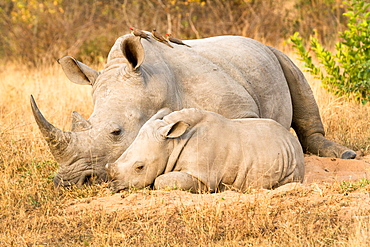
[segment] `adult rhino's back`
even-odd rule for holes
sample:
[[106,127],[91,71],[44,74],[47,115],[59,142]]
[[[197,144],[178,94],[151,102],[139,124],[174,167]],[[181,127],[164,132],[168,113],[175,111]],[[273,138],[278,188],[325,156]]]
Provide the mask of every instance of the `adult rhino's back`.
[[[220,113],[225,116],[231,118],[257,117],[270,118],[276,120],[286,128],[290,127],[292,116],[290,93],[284,74],[276,57],[267,46],[249,38],[234,36],[221,36],[203,39],[186,41],[192,47],[176,46],[172,49],[160,43],[142,41],[147,51],[145,62],[149,67],[158,64],[158,59],[165,62],[165,66],[171,71],[171,75],[179,85],[184,101],[183,107],[195,107]],[[214,102],[208,108],[206,104],[211,96]],[[282,109],[280,112],[275,109]]]

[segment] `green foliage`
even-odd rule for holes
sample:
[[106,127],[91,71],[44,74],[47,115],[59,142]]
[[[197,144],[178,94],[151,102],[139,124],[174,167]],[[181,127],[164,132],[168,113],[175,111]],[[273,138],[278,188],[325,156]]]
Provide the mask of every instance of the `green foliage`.
[[[347,28],[344,32],[339,33],[340,41],[335,44],[336,54],[323,47],[316,36],[310,36],[310,52],[305,49],[303,40],[297,31],[290,39],[300,58],[305,64],[306,71],[307,71],[321,79],[324,87],[329,91],[341,96],[353,97],[364,104],[370,101],[370,13],[369,11],[370,3],[365,3],[365,1],[352,0],[349,2],[343,2],[349,6],[347,12],[343,14],[348,17]],[[309,52],[314,53],[320,65],[315,65]]]
[[365,178],[359,180],[358,181],[350,182],[343,181],[340,185],[340,189],[341,193],[349,193],[358,190],[358,189],[366,187],[370,184],[370,180]]

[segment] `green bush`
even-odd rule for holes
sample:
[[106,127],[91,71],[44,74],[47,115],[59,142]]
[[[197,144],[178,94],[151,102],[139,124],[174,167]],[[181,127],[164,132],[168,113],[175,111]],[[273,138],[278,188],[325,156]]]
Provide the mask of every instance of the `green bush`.
[[[303,40],[297,31],[290,39],[293,45],[304,64],[307,71],[321,79],[324,87],[329,91],[341,96],[346,96],[362,102],[364,104],[370,101],[370,14],[369,10],[370,4],[364,1],[352,0],[344,3],[349,6],[347,12],[343,14],[348,17],[347,28],[344,32],[339,32],[340,41],[335,44],[335,48],[336,52],[334,53],[324,48],[316,37],[310,36],[310,51],[306,50]],[[312,51],[318,60],[319,65],[316,65],[310,55]]]

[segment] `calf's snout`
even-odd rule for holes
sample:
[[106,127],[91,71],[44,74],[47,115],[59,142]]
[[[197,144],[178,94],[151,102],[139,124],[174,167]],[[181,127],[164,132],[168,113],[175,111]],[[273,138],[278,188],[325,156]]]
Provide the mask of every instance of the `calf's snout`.
[[116,171],[117,164],[115,163],[107,163],[105,166],[105,168],[107,172],[108,175],[108,179],[112,180],[115,176],[117,172]]

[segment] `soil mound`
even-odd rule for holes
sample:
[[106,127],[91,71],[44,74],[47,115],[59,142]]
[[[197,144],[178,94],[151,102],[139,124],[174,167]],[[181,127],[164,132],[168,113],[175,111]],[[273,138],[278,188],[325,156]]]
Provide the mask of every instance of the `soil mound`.
[[[232,191],[226,191],[221,193],[207,194],[193,194],[183,191],[174,190],[167,191],[140,190],[137,192],[125,192],[104,197],[88,198],[72,201],[67,207],[67,212],[72,213],[82,212],[89,210],[110,212],[122,210],[149,211],[164,209],[167,210],[184,207],[189,207],[202,208],[205,204],[219,203],[224,201],[229,203],[233,202],[236,206],[241,201],[253,203],[256,199],[267,198],[271,198],[283,196],[295,195],[305,203],[325,200],[334,196],[343,197],[343,193],[339,191],[333,191],[327,188],[332,184],[345,181],[349,182],[364,178],[370,178],[370,155],[353,160],[347,160],[319,157],[311,155],[305,156],[306,172],[304,183],[293,183],[282,186],[274,190],[253,190],[249,193],[240,193]],[[365,193],[352,193],[345,196],[347,200],[350,196],[357,208],[363,208],[370,196]],[[369,208],[370,206],[366,203]]]

